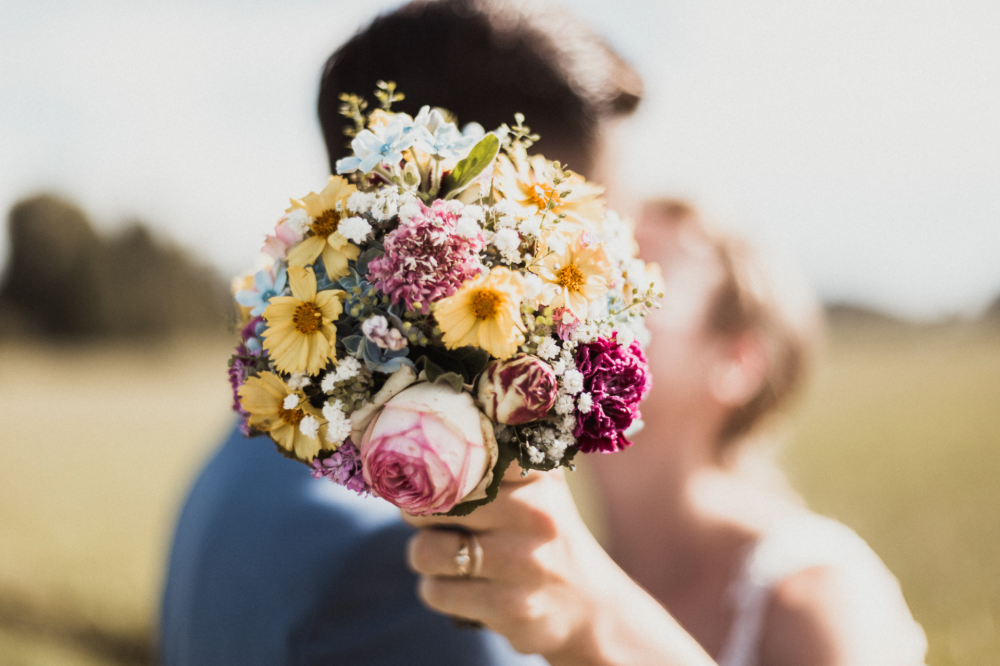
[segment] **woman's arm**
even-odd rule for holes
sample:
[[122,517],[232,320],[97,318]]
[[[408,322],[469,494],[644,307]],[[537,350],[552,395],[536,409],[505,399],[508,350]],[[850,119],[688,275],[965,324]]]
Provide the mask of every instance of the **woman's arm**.
[[[560,472],[533,473],[522,479],[514,466],[509,472],[497,500],[462,518],[406,518],[420,529],[409,544],[409,562],[420,576],[419,593],[427,606],[446,614],[477,620],[507,637],[518,652],[543,654],[552,665],[617,666],[707,666],[715,663],[656,600],[635,583],[611,560],[583,524]],[[461,543],[460,533],[432,528],[441,525],[460,526],[475,533],[483,553],[474,576],[459,578],[455,558]]]

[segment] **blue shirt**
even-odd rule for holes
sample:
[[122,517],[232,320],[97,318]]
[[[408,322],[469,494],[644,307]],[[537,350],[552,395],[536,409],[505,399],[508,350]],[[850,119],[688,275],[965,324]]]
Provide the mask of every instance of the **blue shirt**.
[[161,624],[161,654],[164,666],[334,665],[384,666],[537,666],[545,661],[517,654],[503,638],[487,630],[457,629],[449,619],[424,608],[415,596],[416,577],[405,567],[405,545],[413,530],[400,519],[398,509],[377,498],[363,498],[327,480],[313,479],[307,466],[281,457],[267,437],[245,439],[236,429],[203,470],[184,505],[175,534],[164,593]]

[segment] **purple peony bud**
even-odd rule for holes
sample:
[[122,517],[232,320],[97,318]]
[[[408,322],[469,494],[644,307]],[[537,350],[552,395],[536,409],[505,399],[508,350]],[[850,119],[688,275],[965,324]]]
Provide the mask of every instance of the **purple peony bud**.
[[511,425],[523,424],[544,417],[556,400],[558,387],[555,374],[550,365],[534,356],[522,354],[506,361],[494,361],[487,366],[478,383],[477,399],[485,414],[493,421]]

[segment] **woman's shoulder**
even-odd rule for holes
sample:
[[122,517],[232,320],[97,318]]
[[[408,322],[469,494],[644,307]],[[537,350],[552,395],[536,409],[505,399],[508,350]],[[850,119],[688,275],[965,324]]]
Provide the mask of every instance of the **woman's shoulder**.
[[792,575],[810,568],[822,566],[851,572],[856,575],[883,578],[891,575],[881,560],[861,537],[843,523],[803,510],[791,514],[767,529],[748,551],[744,560],[743,583],[751,586],[769,588]]
[[756,589],[766,600],[760,610],[763,614],[759,650],[762,664],[794,664],[807,662],[817,664],[897,664],[909,666],[923,663],[926,646],[924,634],[908,610],[897,580],[867,543],[851,529],[836,521],[813,514],[804,513],[764,535],[748,556],[744,576],[744,584]]

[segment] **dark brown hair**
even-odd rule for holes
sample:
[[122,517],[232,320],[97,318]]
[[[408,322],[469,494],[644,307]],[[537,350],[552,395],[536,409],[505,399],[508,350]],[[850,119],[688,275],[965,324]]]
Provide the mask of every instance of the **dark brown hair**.
[[476,121],[489,131],[505,122],[512,125],[515,112],[523,113],[532,131],[542,136],[535,149],[585,175],[592,171],[600,120],[634,111],[643,89],[639,76],[592,31],[559,9],[534,0],[418,0],[377,18],[331,55],[323,72],[317,109],[331,163],[347,154],[347,140],[342,131],[348,121],[338,114],[340,93],[357,93],[374,105],[373,92],[377,80],[393,80],[407,98],[393,107],[414,115],[424,103],[454,112],[460,124]]

